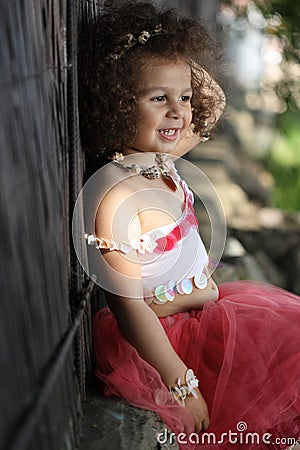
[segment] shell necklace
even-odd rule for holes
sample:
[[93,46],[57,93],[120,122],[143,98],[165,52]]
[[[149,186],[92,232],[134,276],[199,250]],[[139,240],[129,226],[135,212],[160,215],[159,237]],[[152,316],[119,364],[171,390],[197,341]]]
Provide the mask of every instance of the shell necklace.
[[117,167],[131,171],[148,179],[153,180],[161,178],[167,185],[171,190],[176,191],[178,188],[178,182],[180,178],[174,165],[173,161],[169,158],[167,154],[163,153],[157,153],[154,161],[158,164],[147,168],[140,166],[136,164],[127,165],[121,162],[124,160],[124,155],[116,151],[112,156],[112,161]]

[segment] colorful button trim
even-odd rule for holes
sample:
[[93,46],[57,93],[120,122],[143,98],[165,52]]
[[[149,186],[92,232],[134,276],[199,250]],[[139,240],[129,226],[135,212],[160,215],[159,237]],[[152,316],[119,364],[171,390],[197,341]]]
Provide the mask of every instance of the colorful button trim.
[[158,304],[163,304],[167,302],[168,301],[173,301],[175,297],[175,283],[174,281],[170,281],[164,285],[163,284],[159,285],[156,287],[154,292],[155,296],[154,302]]
[[193,290],[193,286],[192,281],[191,279],[185,279],[183,280],[177,284],[176,288],[178,293],[183,295],[184,294],[191,294],[192,290]]
[[176,292],[182,295],[188,295],[192,293],[193,289],[193,283],[199,289],[203,289],[207,286],[208,280],[206,274],[204,272],[195,275],[194,278],[189,279],[187,278],[184,279],[177,284],[172,280],[165,284],[161,284],[156,287],[154,291],[154,297],[153,301],[157,304],[164,304],[169,301],[173,301],[175,297]]
[[202,272],[203,273],[197,274],[194,278],[194,282],[195,286],[199,289],[204,289],[207,285],[208,281],[207,280],[207,276]]

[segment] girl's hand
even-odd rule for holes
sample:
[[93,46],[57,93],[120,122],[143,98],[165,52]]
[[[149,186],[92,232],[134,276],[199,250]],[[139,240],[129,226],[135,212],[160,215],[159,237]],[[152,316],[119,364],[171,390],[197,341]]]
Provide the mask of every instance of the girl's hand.
[[200,389],[195,389],[198,395],[198,399],[197,399],[191,395],[188,395],[185,400],[185,406],[189,409],[192,414],[194,420],[195,426],[195,432],[198,433],[208,429],[210,422],[208,410],[206,403],[202,395],[199,390]]

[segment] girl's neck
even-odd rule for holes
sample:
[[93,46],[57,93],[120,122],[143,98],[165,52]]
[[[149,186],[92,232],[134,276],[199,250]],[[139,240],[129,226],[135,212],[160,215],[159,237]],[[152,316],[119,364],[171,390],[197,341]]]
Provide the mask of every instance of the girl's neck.
[[129,156],[131,161],[135,161],[135,155],[136,157],[136,161],[138,164],[149,165],[156,165],[155,161],[156,155],[156,153],[152,152],[145,152],[133,147],[128,147],[123,152],[124,156]]
[[134,154],[147,153],[142,150],[137,149],[139,148],[132,147],[126,147],[123,152],[123,153],[125,156],[129,155]]

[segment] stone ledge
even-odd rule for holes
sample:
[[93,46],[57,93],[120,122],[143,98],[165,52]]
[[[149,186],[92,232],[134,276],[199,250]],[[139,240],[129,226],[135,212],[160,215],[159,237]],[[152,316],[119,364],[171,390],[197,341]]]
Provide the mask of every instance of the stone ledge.
[[166,426],[154,412],[137,408],[131,406],[124,400],[116,398],[106,398],[97,393],[93,393],[88,396],[88,401],[82,404],[81,443],[80,450],[175,450],[179,449],[177,442],[172,443],[160,444],[157,439],[158,434],[165,431]]

